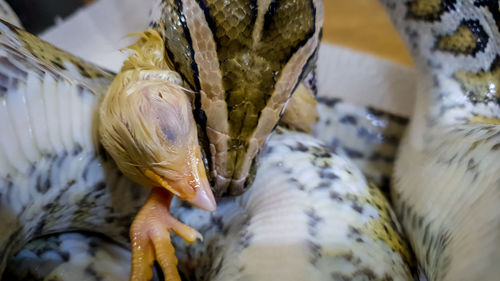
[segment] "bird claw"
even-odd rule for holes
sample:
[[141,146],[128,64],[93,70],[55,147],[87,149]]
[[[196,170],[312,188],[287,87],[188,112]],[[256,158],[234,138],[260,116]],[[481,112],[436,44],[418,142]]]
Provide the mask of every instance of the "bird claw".
[[175,250],[171,242],[170,233],[171,229],[178,235],[182,237],[186,242],[191,243],[198,239],[202,240],[201,234],[194,229],[182,223],[170,215],[169,210],[169,206],[173,195],[167,191],[160,188],[154,188],[145,204],[141,209],[135,219],[131,227],[130,235],[132,246],[132,266],[131,270],[130,281],[144,281],[151,280],[153,275],[152,268],[155,259],[159,264],[167,281],[181,281],[177,268],[177,259],[175,255]]

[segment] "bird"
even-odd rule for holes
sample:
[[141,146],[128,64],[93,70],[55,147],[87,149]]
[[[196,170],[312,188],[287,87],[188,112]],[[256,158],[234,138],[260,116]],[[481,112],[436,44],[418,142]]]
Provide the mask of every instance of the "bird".
[[153,273],[151,269],[155,259],[159,262],[164,274],[172,280],[180,280],[176,266],[176,258],[170,240],[169,231],[173,231],[190,243],[203,238],[196,230],[180,222],[170,215],[170,202],[174,195],[198,207],[208,211],[215,211],[216,203],[206,173],[197,136],[197,130],[191,107],[191,102],[182,85],[182,80],[176,71],[171,71],[165,63],[164,42],[158,33],[152,30],[148,30],[142,33],[138,41],[128,48],[134,51],[114,79],[107,92],[100,106],[100,123],[99,130],[101,143],[114,160],[118,167],[127,177],[144,186],[153,187],[148,198],[131,225],[130,234],[132,249],[132,266],[130,280],[150,280]]
[[[155,204],[155,196],[163,194],[166,201],[174,194],[206,209],[215,209],[215,202],[206,178],[188,96],[179,85],[182,81],[175,72],[148,70],[146,65],[137,65],[136,56],[131,56],[129,68],[116,76],[69,54],[6,22],[1,22],[1,57],[3,119],[0,125],[3,131],[2,142],[1,208],[0,213],[6,230],[0,237],[0,271],[3,272],[8,257],[20,249],[25,242],[48,234],[76,230],[99,232],[124,245],[129,245],[127,230],[133,217],[151,219],[149,213],[137,213],[139,206]],[[200,237],[195,230],[167,216],[169,204],[165,203],[153,208],[153,215],[173,225],[173,229],[183,233],[191,242]],[[132,233],[150,235],[142,225],[131,224]],[[152,190],[144,203],[149,190],[143,187],[155,184],[171,191]],[[169,233],[162,232],[163,236],[153,236],[163,240],[169,238]],[[145,41],[142,37],[132,49],[140,45]],[[119,141],[106,139],[119,135]],[[109,102],[120,107],[107,106]],[[153,39],[146,43],[157,44]],[[127,178],[135,179],[135,184]],[[135,105],[135,111],[129,106]],[[170,248],[159,248],[166,251]]]
[[418,71],[417,97],[410,123],[399,149],[394,169],[391,195],[395,210],[403,226],[418,260],[429,280],[498,280],[500,272],[497,262],[500,258],[500,214],[497,210],[500,202],[500,105],[498,65],[500,57],[498,43],[500,27],[498,16],[498,1],[399,1],[384,0],[382,2],[400,35],[410,51]]

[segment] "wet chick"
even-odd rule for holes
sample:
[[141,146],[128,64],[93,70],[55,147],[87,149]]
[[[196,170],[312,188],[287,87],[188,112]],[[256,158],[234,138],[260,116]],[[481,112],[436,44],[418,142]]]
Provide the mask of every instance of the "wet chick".
[[150,30],[140,34],[140,39],[129,48],[134,52],[125,63],[120,73],[116,76],[103,101],[100,110],[100,137],[103,145],[126,176],[141,185],[153,187],[146,202],[136,217],[131,227],[130,234],[132,246],[132,268],[130,280],[150,280],[152,276],[151,266],[156,259],[160,265],[167,280],[180,280],[176,267],[177,262],[168,232],[172,230],[190,243],[202,237],[197,231],[170,216],[170,202],[174,195],[205,210],[212,211],[216,210],[216,204],[206,176],[205,170],[197,137],[196,125],[193,118],[190,101],[182,85],[182,80],[176,72],[170,71],[164,57],[161,37],[154,31]]

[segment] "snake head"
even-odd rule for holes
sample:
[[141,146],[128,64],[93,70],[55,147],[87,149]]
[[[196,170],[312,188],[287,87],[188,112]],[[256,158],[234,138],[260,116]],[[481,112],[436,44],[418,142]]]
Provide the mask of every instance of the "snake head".
[[200,138],[205,140],[204,149],[208,159],[216,195],[237,195],[249,187],[256,170],[257,156],[261,147],[280,119],[293,91],[303,77],[315,54],[319,43],[323,18],[323,8],[320,0],[252,1],[254,0],[224,1],[209,0],[203,1],[179,0],[181,1],[161,1],[158,8],[152,12],[158,17],[153,20],[152,27],[160,33],[163,39],[168,59],[186,82],[196,94],[194,111],[196,120],[201,130]]
[[137,183],[147,186],[162,186],[180,198],[189,202],[203,209],[211,211],[215,211],[215,201],[205,171],[197,136],[197,129],[192,115],[191,102],[181,86],[182,81],[176,72],[152,70],[141,70],[131,69],[118,74],[109,89],[100,107],[100,120],[99,129],[101,142],[123,173]]

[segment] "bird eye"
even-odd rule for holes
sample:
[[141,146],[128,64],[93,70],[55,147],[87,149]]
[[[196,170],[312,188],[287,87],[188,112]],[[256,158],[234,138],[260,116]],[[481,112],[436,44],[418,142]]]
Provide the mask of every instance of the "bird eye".
[[166,127],[162,127],[162,131],[164,135],[169,141],[169,142],[173,143],[175,142],[177,138],[177,134],[171,129]]

